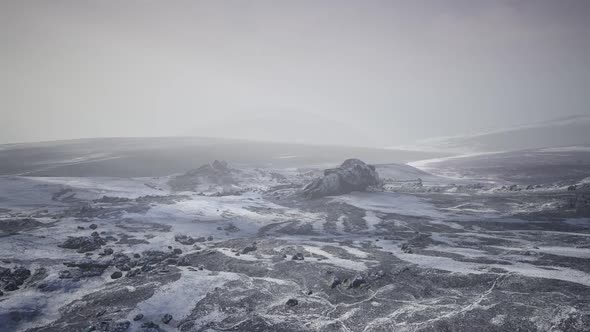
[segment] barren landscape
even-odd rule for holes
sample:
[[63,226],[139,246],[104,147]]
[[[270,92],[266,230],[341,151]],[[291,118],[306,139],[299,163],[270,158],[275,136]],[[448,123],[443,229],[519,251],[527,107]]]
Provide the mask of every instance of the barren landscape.
[[[590,151],[578,148],[539,152],[536,157],[514,163],[517,153],[487,159],[486,167],[495,166],[496,173],[475,166],[483,156],[432,160],[414,163],[427,171],[404,164],[378,164],[373,167],[359,160],[347,161],[339,168],[328,170],[318,166],[240,167],[221,161],[212,161],[183,172],[161,176],[143,177],[3,175],[0,179],[0,331],[468,331],[586,331],[590,323]],[[572,159],[577,171],[558,172],[555,168],[524,181],[515,178],[517,164],[530,174],[534,163],[546,164],[559,153],[562,166]],[[360,176],[378,176],[378,182],[345,189],[340,181]],[[76,163],[81,170],[94,161]],[[38,167],[47,171],[53,169],[44,164]],[[508,164],[510,172],[501,171]]]

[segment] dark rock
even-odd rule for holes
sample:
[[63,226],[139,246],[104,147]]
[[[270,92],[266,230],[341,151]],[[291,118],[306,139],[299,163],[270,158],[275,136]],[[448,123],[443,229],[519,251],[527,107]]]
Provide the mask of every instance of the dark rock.
[[213,237],[212,236],[208,236],[207,239],[207,241],[213,241]]
[[82,230],[86,229],[82,226],[77,226],[77,229]]
[[134,321],[138,321],[142,319],[143,319],[144,315],[140,313],[141,314],[137,314],[133,319]]
[[366,280],[360,275],[356,275],[352,280],[349,285],[349,288],[358,288],[364,284],[366,284]]
[[28,279],[31,275],[31,270],[27,269],[22,266],[17,266],[13,271],[11,275],[11,276],[15,281],[18,286],[22,285],[26,279]]
[[577,189],[577,185],[572,185],[568,187],[567,190],[570,191],[576,191]]
[[106,241],[98,236],[98,234],[95,236],[89,237],[85,236],[81,237],[68,237],[68,239],[58,246],[63,248],[70,249],[77,249],[81,253],[95,250],[100,248],[101,246],[106,244]]
[[286,303],[287,306],[291,306],[292,307],[298,305],[298,300],[294,299],[290,298],[292,299],[289,299]]
[[136,253],[132,256],[135,258],[139,258],[142,256],[138,253]]
[[168,314],[166,314],[162,317],[161,321],[165,324],[167,324],[173,319],[172,315]]
[[254,245],[246,247],[242,250],[242,254],[246,254],[250,252],[256,251],[257,249],[258,248]]
[[173,249],[173,253],[176,255],[178,255],[182,254],[182,250],[178,248],[174,248],[176,249]]
[[127,271],[130,269],[131,259],[126,255],[122,253],[115,253],[113,256],[113,262],[114,266],[120,270]]
[[130,202],[131,200],[132,199],[121,197],[115,197],[107,196],[103,196],[102,198],[95,200],[94,201],[94,202],[99,203],[121,203]]
[[93,230],[97,229],[98,226],[96,224],[92,224],[88,227]]
[[192,245],[197,242],[197,239],[195,239],[187,235],[181,234],[175,236],[175,241],[180,243],[184,245]]
[[65,279],[73,278],[76,279],[92,277],[99,276],[110,266],[111,262],[109,261],[101,261],[89,259],[83,259],[85,260],[70,262],[64,262],[64,266],[71,268],[75,268],[75,270],[66,270],[60,272],[60,278]]
[[303,196],[312,199],[328,196],[346,194],[355,191],[364,191],[370,186],[374,186],[379,184],[380,180],[374,166],[368,165],[357,159],[347,159],[340,167],[333,169],[328,169],[324,171],[324,177],[315,180],[302,189]]
[[403,243],[400,247],[403,252],[406,253],[413,253],[412,249],[410,247],[407,243]]
[[292,256],[292,260],[304,260],[304,255],[301,253],[296,253],[296,254]]
[[111,279],[117,279],[122,277],[122,272],[120,271],[115,271],[115,272],[111,274]]
[[335,276],[333,276],[329,284],[330,288],[334,289],[335,288],[342,283],[341,279],[339,277]]
[[4,287],[4,290],[7,291],[14,291],[19,289],[15,281],[14,280],[10,280],[8,281],[7,281]]
[[176,264],[179,266],[190,266],[190,260],[185,256],[186,257],[181,257],[177,262]]
[[105,248],[103,252],[104,255],[112,255],[114,251],[113,250],[112,248]]
[[47,269],[43,267],[37,268],[27,283],[32,286],[35,286],[38,282],[44,280],[46,277],[47,279],[48,272],[47,274]]

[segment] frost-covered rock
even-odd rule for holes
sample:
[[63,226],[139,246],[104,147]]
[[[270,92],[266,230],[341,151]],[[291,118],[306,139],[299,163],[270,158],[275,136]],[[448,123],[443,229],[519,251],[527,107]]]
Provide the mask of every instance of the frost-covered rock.
[[341,167],[325,170],[323,177],[315,180],[303,188],[302,192],[305,197],[312,199],[327,196],[346,194],[355,191],[365,191],[367,187],[380,184],[380,180],[374,166],[365,164],[363,161],[356,159],[348,159],[342,163]]

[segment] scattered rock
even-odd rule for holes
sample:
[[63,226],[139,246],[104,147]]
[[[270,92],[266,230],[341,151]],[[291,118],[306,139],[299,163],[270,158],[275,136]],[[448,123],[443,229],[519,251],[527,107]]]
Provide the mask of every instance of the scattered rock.
[[122,272],[120,271],[115,271],[115,272],[111,274],[111,279],[117,279],[122,277]]
[[182,250],[177,248],[175,248],[174,250],[173,248],[173,252],[175,255],[179,255],[182,254]]
[[166,314],[162,317],[161,321],[165,324],[167,324],[173,319],[172,315],[168,314]]
[[137,314],[133,319],[134,321],[138,321],[142,319],[143,319],[144,315],[140,313],[141,314]]
[[97,229],[98,226],[96,224],[92,224],[88,227],[93,230]]
[[287,306],[291,306],[292,307],[298,305],[298,300],[294,299],[290,298],[292,299],[289,299],[286,303]]

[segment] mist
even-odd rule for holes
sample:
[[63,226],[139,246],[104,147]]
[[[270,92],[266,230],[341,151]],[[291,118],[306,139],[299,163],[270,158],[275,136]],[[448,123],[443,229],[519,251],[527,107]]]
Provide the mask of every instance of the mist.
[[590,2],[570,1],[116,1],[1,1],[0,8],[0,143],[26,142],[96,137],[194,136],[235,138],[294,143],[331,144],[376,147],[405,145],[433,137],[464,134],[574,115],[590,115]]

